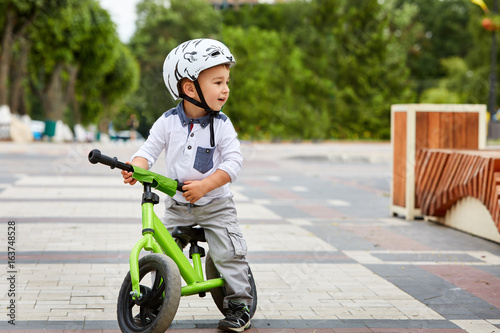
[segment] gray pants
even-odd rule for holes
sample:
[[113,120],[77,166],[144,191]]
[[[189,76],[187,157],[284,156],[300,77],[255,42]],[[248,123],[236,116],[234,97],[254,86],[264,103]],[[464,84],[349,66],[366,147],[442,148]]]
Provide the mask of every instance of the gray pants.
[[176,226],[190,226],[199,225],[205,229],[205,236],[208,242],[210,255],[217,269],[225,279],[226,285],[227,295],[224,300],[224,307],[227,307],[228,300],[233,300],[245,303],[247,306],[251,305],[252,297],[250,294],[251,288],[248,279],[248,263],[245,257],[247,250],[247,246],[237,221],[237,215],[234,203],[232,198],[227,198],[215,199],[207,205],[201,206],[194,206],[188,212],[188,206],[177,202],[168,196],[165,202],[165,214],[162,221],[170,233]]

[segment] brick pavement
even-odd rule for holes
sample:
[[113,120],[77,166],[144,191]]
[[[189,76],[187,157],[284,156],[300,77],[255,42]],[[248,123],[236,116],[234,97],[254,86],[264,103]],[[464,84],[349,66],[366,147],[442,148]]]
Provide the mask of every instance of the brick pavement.
[[[248,144],[243,145],[245,166],[239,180],[232,186],[243,231],[249,245],[249,255],[259,294],[259,306],[249,332],[317,332],[500,332],[500,245],[455,230],[420,220],[409,222],[389,215],[390,149],[388,144]],[[128,269],[128,255],[132,246],[140,237],[140,186],[129,187],[122,184],[118,171],[88,163],[85,156],[94,146],[89,144],[75,145],[44,144],[17,145],[1,142],[0,157],[4,171],[0,177],[0,240],[2,245],[7,243],[7,221],[16,221],[16,263],[17,267],[16,302],[16,326],[8,325],[7,313],[3,309],[0,325],[1,331],[50,332],[118,332],[116,317],[116,299],[122,280]],[[220,314],[210,298],[184,297],[169,332],[214,332]],[[106,154],[125,160],[137,149],[132,145],[109,144],[98,147]],[[8,305],[7,254],[2,250],[2,277],[0,287],[2,309]],[[160,173],[163,162],[154,168]],[[160,216],[162,208],[160,203],[156,211]]]

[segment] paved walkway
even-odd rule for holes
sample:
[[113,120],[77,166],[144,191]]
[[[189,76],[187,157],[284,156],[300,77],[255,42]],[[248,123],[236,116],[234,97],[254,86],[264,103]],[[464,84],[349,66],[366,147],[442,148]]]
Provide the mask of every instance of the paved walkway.
[[[249,332],[314,332],[319,333],[330,332],[500,332],[500,245],[451,229],[421,220],[411,221],[391,217],[389,211],[389,189],[391,174],[391,152],[389,144],[258,144],[244,143],[243,148],[246,161],[239,179],[232,187],[239,212],[240,222],[250,250],[248,257],[254,273],[259,293],[259,306]],[[0,232],[2,277],[0,281],[1,307],[0,330],[21,332],[119,332],[116,317],[116,300],[119,288],[128,268],[128,254],[132,246],[140,237],[140,186],[131,187],[123,185],[118,171],[88,163],[86,157],[91,148],[99,148],[104,153],[126,161],[137,148],[133,145],[47,144],[18,145],[0,142],[0,159],[3,171],[0,175]],[[210,297],[183,297],[170,332],[216,332],[216,325],[221,316]],[[9,269],[7,252],[9,220],[15,227],[15,259]],[[163,160],[154,169],[161,173]],[[15,312],[7,308],[13,300]],[[14,313],[15,326],[8,323]],[[159,204],[156,214],[161,215],[162,208]]]

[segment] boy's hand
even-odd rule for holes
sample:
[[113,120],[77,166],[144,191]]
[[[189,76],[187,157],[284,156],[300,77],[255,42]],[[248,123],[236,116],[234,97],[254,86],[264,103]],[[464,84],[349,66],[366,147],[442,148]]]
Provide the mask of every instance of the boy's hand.
[[[133,173],[123,170],[122,169],[121,173],[124,179],[124,183],[127,184],[134,185],[137,181],[136,179],[132,178]],[[132,163],[127,161],[126,164],[130,164]]]
[[184,198],[189,202],[193,204],[204,196],[204,195],[213,190],[228,183],[231,180],[229,175],[225,171],[218,169],[211,175],[204,179],[200,181],[184,181],[183,191],[187,191],[183,193]]
[[193,204],[204,196],[207,192],[204,183],[201,181],[185,181],[184,183],[183,190],[186,190],[183,193],[184,198],[189,202]]

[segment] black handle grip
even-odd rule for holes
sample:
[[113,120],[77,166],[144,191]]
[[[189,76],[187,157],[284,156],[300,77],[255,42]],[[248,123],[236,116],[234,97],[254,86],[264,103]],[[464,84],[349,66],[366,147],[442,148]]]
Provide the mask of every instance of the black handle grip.
[[180,182],[177,180],[176,179],[177,183],[177,190],[181,192],[185,192],[186,191],[181,188],[184,186],[184,183]]
[[96,149],[93,149],[89,154],[88,158],[90,162],[90,163],[94,164],[99,163],[110,166],[111,169],[118,168],[125,171],[132,172],[134,171],[133,166],[119,161],[116,157],[111,157],[101,154],[100,150]]

